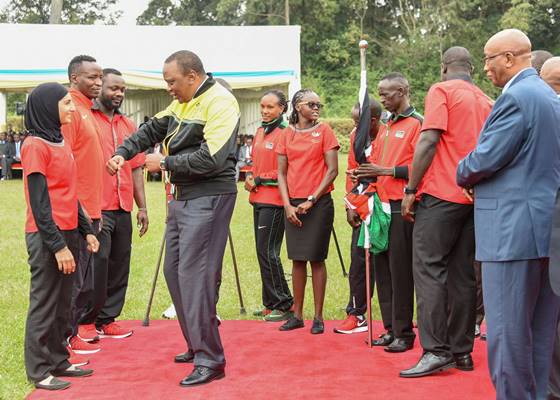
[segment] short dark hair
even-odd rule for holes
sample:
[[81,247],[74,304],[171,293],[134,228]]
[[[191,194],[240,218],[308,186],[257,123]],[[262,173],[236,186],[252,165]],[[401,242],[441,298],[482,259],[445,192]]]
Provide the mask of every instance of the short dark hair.
[[396,81],[400,83],[404,86],[408,88],[409,87],[409,83],[405,76],[402,73],[398,72],[391,72],[382,77],[381,81],[386,80],[392,81]]
[[102,72],[104,77],[105,76],[111,74],[115,75],[122,76],[122,73],[119,71],[115,69],[111,68],[104,68]]
[[204,66],[200,58],[193,52],[186,50],[181,50],[172,54],[165,60],[165,64],[170,63],[173,61],[176,61],[185,76],[190,70],[194,71],[198,74],[205,74]]
[[[381,104],[370,95],[369,94],[370,110],[372,119],[374,117],[379,120],[380,120],[382,112],[382,108]],[[360,111],[360,103],[356,102],[353,107],[353,109],[357,109],[359,113]]]
[[537,72],[540,76],[540,72],[544,63],[549,59],[553,57],[553,55],[549,52],[545,50],[535,50],[531,52],[532,58],[532,67],[536,69]]
[[68,76],[69,80],[72,74],[77,72],[82,63],[87,62],[96,62],[98,61],[94,58],[88,55],[79,55],[77,56],[73,57],[68,66]]
[[453,46],[446,50],[443,54],[442,59],[442,63],[447,66],[451,66],[451,65],[455,68],[464,70],[470,73],[473,65],[471,53],[465,48],[460,46]]

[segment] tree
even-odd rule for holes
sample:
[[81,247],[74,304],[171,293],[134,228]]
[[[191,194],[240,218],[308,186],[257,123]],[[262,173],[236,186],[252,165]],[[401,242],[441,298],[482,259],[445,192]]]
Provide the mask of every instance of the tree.
[[[92,24],[98,22],[102,22],[108,24],[114,24],[122,14],[122,11],[113,11],[118,1],[119,0],[63,0],[62,15],[61,22],[67,24]],[[11,0],[0,12],[0,21],[11,23],[25,23],[48,24],[49,20],[51,4],[51,0]]]

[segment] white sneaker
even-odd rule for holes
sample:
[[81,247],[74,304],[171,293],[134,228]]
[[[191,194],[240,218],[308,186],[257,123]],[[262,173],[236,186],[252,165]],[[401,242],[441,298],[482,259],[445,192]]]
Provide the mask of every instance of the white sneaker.
[[173,319],[177,317],[176,311],[174,305],[172,304],[163,312],[162,317],[168,319]]

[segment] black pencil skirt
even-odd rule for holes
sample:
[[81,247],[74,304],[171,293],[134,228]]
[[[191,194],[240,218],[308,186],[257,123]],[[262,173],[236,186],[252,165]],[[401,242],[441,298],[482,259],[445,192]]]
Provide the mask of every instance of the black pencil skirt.
[[[327,258],[331,233],[333,228],[334,216],[334,207],[332,198],[330,194],[326,194],[319,198],[307,214],[297,216],[302,222],[302,227],[295,226],[286,219],[285,225],[288,259],[298,261],[311,261],[316,262],[323,261]],[[306,199],[291,199],[291,205],[296,206],[306,201]]]

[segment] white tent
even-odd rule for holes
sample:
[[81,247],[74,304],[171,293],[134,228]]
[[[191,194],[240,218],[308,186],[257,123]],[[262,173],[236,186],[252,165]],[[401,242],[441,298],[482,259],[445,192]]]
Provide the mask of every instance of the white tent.
[[87,54],[95,57],[101,66],[115,68],[123,72],[129,90],[122,110],[137,122],[141,121],[144,115],[152,115],[167,106],[172,99],[167,95],[161,73],[164,59],[176,50],[187,49],[193,51],[200,56],[207,71],[227,81],[232,87],[241,107],[241,133],[254,133],[259,120],[258,99],[264,90],[274,87],[283,89],[290,95],[300,88],[300,26],[147,26],[57,25],[0,24],[3,55],[0,59],[0,127],[6,122],[6,92],[27,92],[42,82],[55,81],[67,83],[67,66],[71,58],[80,54]]

